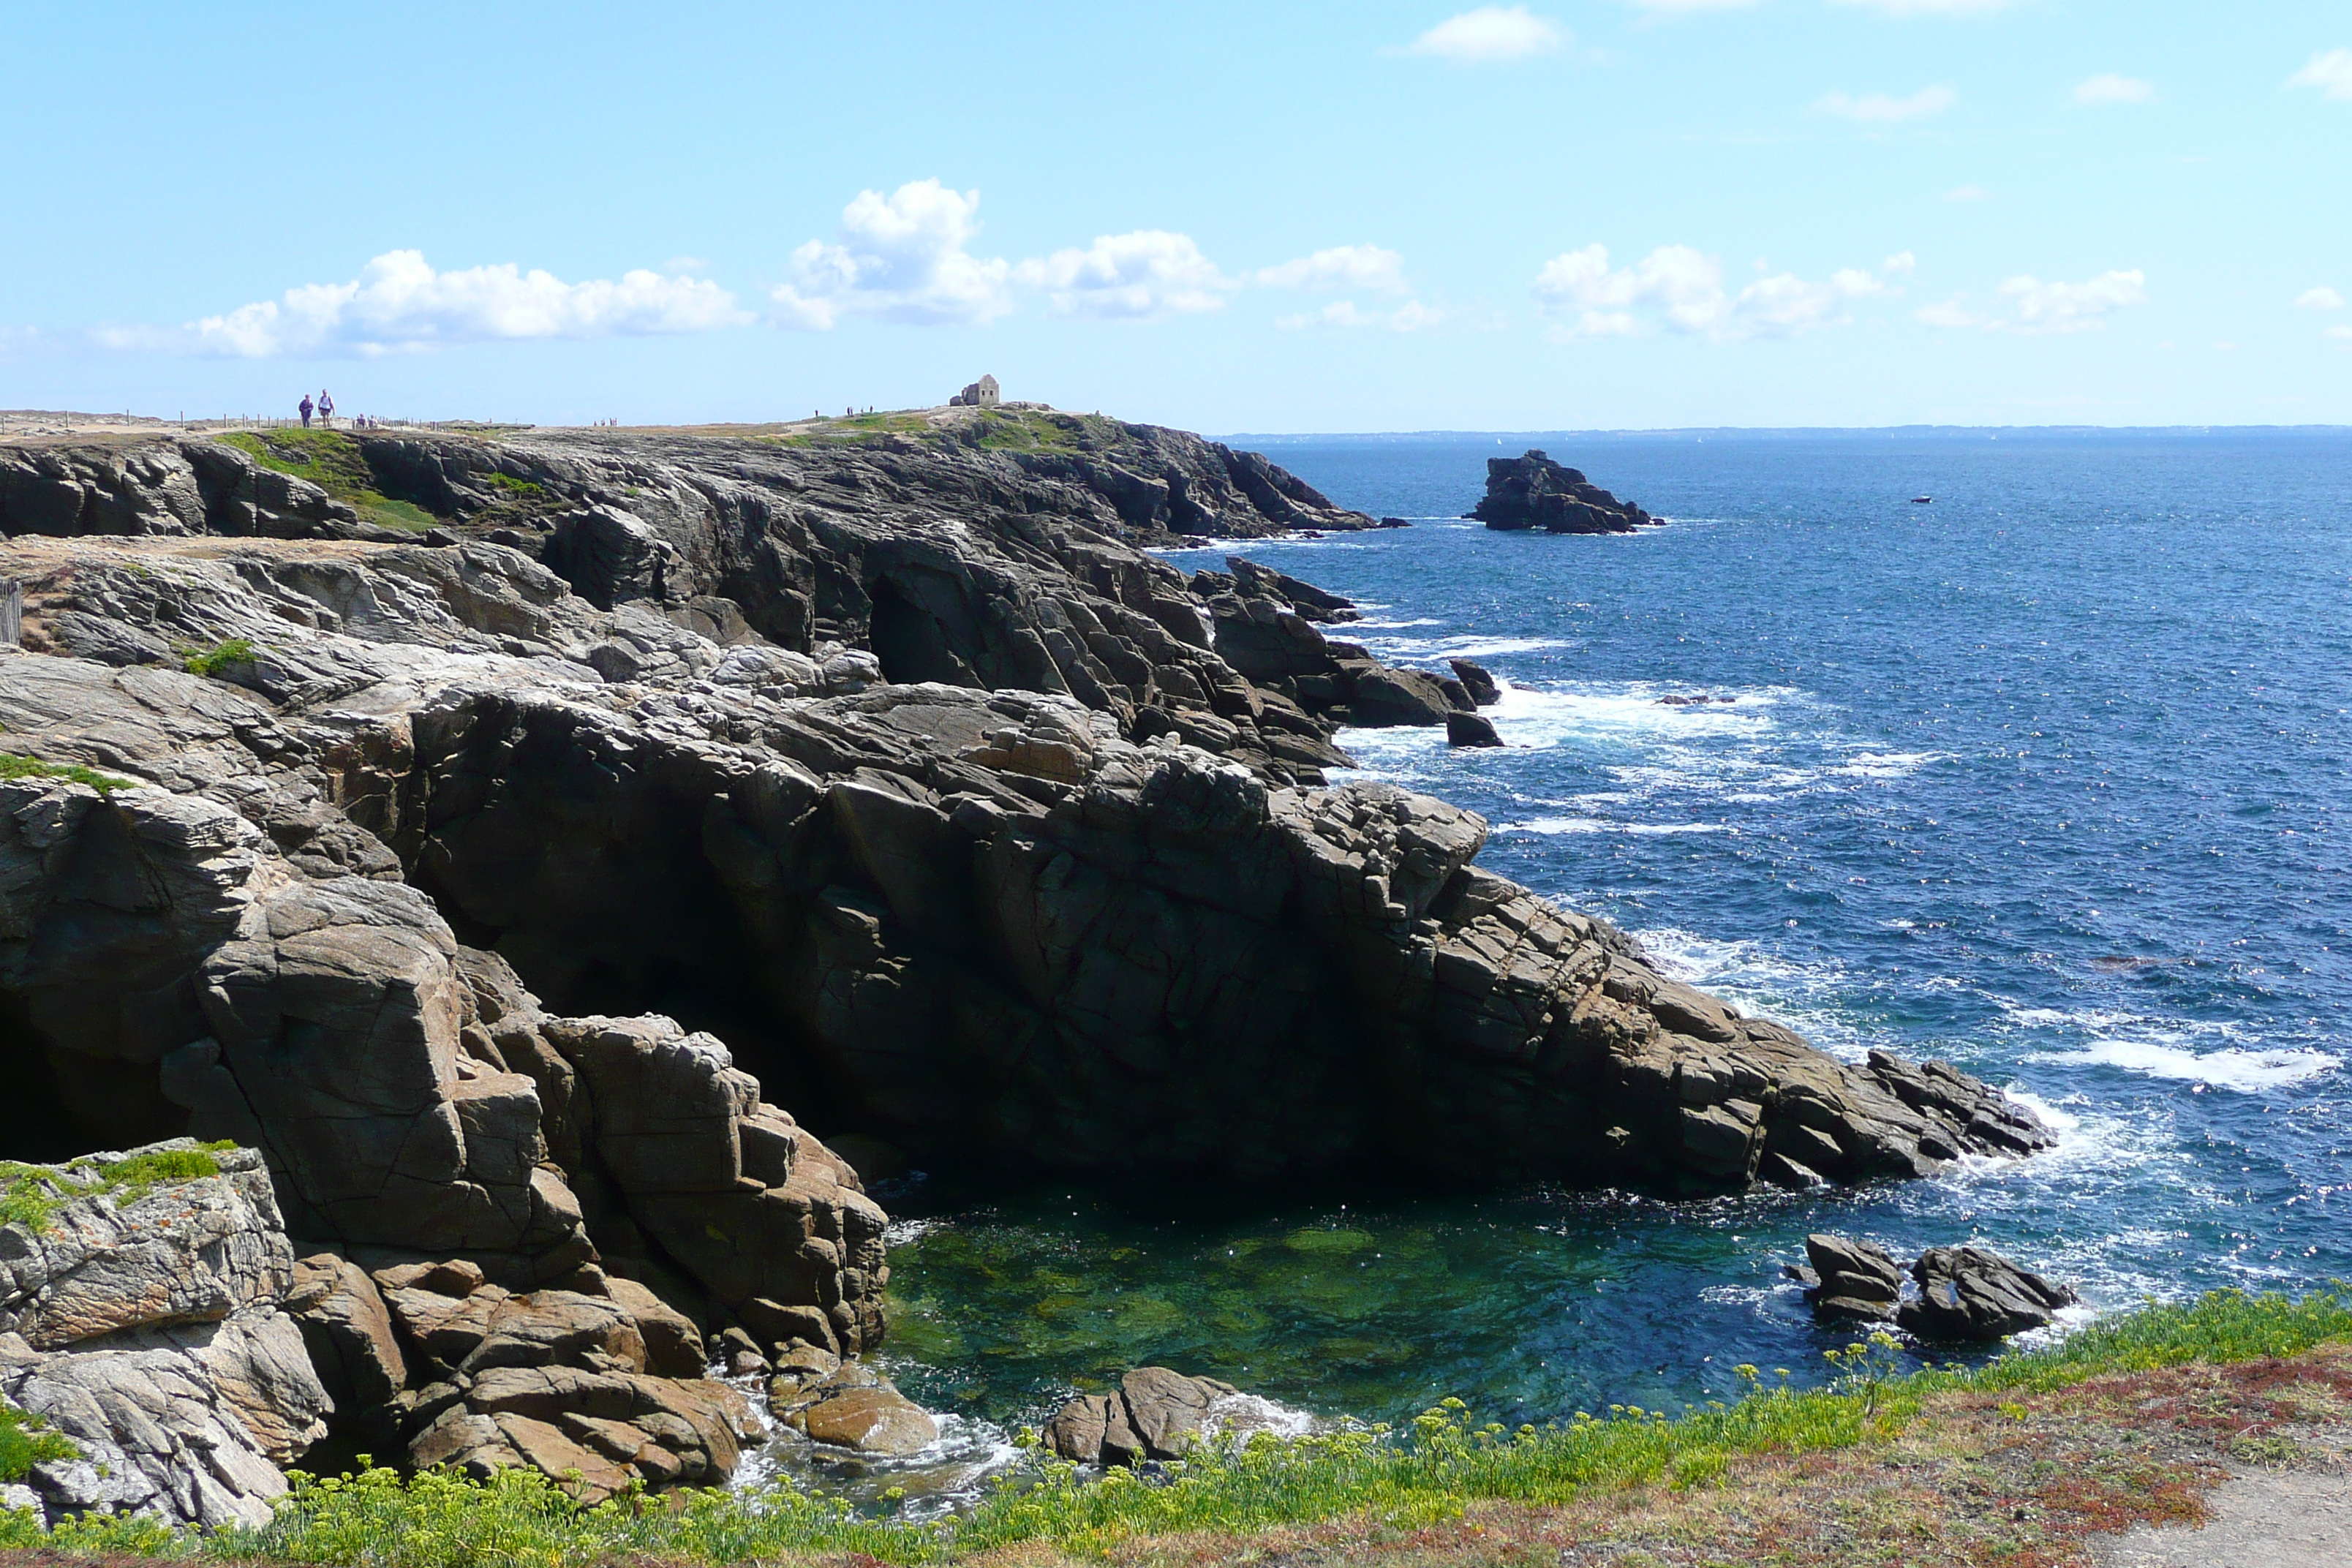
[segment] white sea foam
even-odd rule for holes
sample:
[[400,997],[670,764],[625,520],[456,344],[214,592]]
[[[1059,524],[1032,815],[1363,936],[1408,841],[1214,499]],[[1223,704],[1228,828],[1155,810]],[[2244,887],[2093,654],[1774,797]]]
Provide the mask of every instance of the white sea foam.
[[2147,1077],[2193,1083],[2250,1094],[2305,1082],[2342,1067],[2342,1057],[2313,1046],[2280,1044],[2252,1024],[2240,1020],[2182,1019],[2101,1008],[2074,1010],[2003,1005],[2011,1024],[2035,1035],[2071,1037],[2025,1059],[2064,1066],[2113,1068]]
[[[1535,637],[1506,637],[1465,634],[1433,637],[1385,637],[1360,638],[1370,650],[1391,658],[1486,658],[1570,647],[1571,643],[1563,639]],[[1334,633],[1340,640],[1349,640],[1349,631],[1372,623],[1353,623],[1339,626]],[[1399,626],[1444,624],[1433,621],[1396,623]]]
[[2184,1046],[2153,1040],[2117,1038],[2096,1041],[2080,1051],[2039,1053],[2029,1059],[2052,1063],[2109,1066],[2151,1077],[2186,1081],[2251,1094],[2299,1083],[2341,1067],[2343,1058],[2314,1048],[2251,1049],[2233,1047],[2200,1052]]
[[1500,825],[1495,832],[1542,835],[1578,834],[1621,834],[1642,837],[1695,834],[1737,834],[1738,829],[1727,825],[1702,823],[1656,824],[1618,822],[1589,817],[1551,816]]

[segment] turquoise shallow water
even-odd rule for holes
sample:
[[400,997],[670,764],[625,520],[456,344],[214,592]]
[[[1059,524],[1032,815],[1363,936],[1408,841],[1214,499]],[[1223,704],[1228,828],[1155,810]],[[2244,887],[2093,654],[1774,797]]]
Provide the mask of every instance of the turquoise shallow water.
[[1347,736],[1364,770],[1478,809],[1495,826],[1481,864],[1633,930],[1668,968],[1852,1057],[1873,1046],[1949,1059],[2032,1099],[2065,1133],[2056,1153],[1856,1192],[1676,1205],[1602,1193],[1272,1192],[1187,1201],[1163,1193],[996,1185],[950,1172],[895,1183],[893,1366],[910,1394],[985,1429],[1045,1413],[1080,1383],[1149,1360],[1215,1375],[1309,1411],[1393,1419],[1452,1393],[1511,1423],[1626,1402],[1665,1407],[1731,1392],[1740,1361],[1815,1375],[1830,1346],[1778,1270],[1819,1227],[1872,1236],[1899,1253],[1973,1237],[2077,1284],[2099,1310],[2229,1284],[2304,1286],[2352,1274],[2347,832],[2352,832],[2352,435],[1576,438],[1540,444],[1673,522],[1629,539],[1501,535],[1454,521],[1479,494],[1493,439],[1269,443],[1265,450],[1347,505],[1422,520],[1412,530],[1235,548],[1366,604],[1360,637],[1399,663],[1475,657],[1510,685],[1496,718],[1508,751],[1450,752],[1427,731]]

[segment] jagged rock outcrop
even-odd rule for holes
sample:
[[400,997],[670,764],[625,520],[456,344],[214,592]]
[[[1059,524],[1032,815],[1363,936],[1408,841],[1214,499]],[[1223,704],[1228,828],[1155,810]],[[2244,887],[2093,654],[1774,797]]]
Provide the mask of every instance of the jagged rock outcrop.
[[1903,1271],[1893,1257],[1872,1242],[1817,1233],[1805,1238],[1811,1276],[1810,1294],[1813,1312],[1822,1319],[1892,1320],[1900,1299]]
[[260,1525],[270,1517],[269,1501],[288,1490],[281,1469],[325,1433],[330,1400],[313,1371],[299,1331],[277,1305],[290,1285],[294,1260],[261,1159],[251,1150],[203,1148],[185,1139],[50,1168],[17,1166],[8,1173],[11,1198],[26,1217],[0,1226],[0,1399],[40,1417],[78,1449],[76,1457],[36,1464],[26,1484],[47,1521],[87,1512],[148,1512],[176,1523]]
[[1539,449],[1531,449],[1518,458],[1488,458],[1486,493],[1468,515],[1497,531],[1538,529],[1555,533],[1626,533],[1656,521],[1644,510],[1590,483],[1580,471],[1559,465]]
[[593,1266],[574,1272],[570,1288],[513,1292],[492,1282],[468,1259],[394,1266],[341,1279],[341,1288],[362,1300],[372,1293],[395,1333],[409,1376],[386,1400],[355,1413],[354,1421],[401,1444],[414,1467],[448,1466],[478,1478],[520,1466],[534,1467],[585,1501],[600,1500],[631,1485],[711,1484],[726,1479],[757,1426],[745,1401],[727,1384],[703,1379],[698,1355],[687,1366],[651,1349],[671,1332],[672,1310],[646,1294],[631,1294]]
[[1492,706],[1499,702],[1501,695],[1500,687],[1489,672],[1473,661],[1460,658],[1449,658],[1446,662],[1477,707]]
[[1929,1248],[1912,1265],[1911,1271],[1920,1294],[1904,1303],[1895,1317],[1899,1325],[1920,1338],[1932,1341],[1991,1342],[2052,1323],[2056,1310],[2078,1302],[2076,1293],[1990,1251],[1966,1245]]

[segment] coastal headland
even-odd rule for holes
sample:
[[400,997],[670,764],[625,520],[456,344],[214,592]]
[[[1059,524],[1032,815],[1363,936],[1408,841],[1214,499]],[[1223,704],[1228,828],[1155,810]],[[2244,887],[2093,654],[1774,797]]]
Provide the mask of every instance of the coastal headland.
[[[1916,1177],[1964,1156],[2028,1157],[2052,1142],[2030,1111],[1962,1072],[1875,1053],[1856,1066],[1663,974],[1625,933],[1479,868],[1480,816],[1386,784],[1341,782],[1340,731],[1475,715],[1470,671],[1397,668],[1342,638],[1346,602],[1245,560],[1186,577],[1155,547],[1375,527],[1263,458],[1174,431],[1035,408],[958,408],[717,430],[143,430],[26,436],[0,444],[0,564],[16,635],[0,658],[0,1061],[12,1253],[0,1290],[1,1392],[112,1460],[36,1466],[31,1501],[54,1515],[138,1508],[192,1523],[256,1522],[307,1449],[562,1479],[594,1496],[723,1479],[759,1423],[709,1368],[776,1376],[775,1407],[820,1428],[803,1385],[854,1405],[874,1442],[922,1430],[852,1368],[885,1337],[886,1218],[861,1173],[908,1162],[1271,1190],[1301,1179],[1624,1186],[1674,1197]],[[237,1442],[175,1438],[195,1411]],[[244,1457],[175,1482],[224,1442]]]

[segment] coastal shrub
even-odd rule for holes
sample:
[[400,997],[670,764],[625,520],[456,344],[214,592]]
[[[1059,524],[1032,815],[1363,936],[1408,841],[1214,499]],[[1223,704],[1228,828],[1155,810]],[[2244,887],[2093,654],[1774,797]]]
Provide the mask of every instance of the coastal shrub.
[[33,778],[55,778],[92,787],[104,795],[115,789],[131,787],[132,781],[101,773],[80,764],[50,763],[35,757],[10,753],[0,753],[0,780]]
[[866,1516],[844,1500],[815,1495],[786,1481],[738,1494],[709,1491],[656,1499],[633,1494],[585,1508],[534,1472],[509,1471],[479,1484],[443,1472],[407,1478],[374,1468],[331,1480],[301,1476],[266,1528],[114,1537],[99,1522],[20,1542],[0,1522],[0,1545],[43,1544],[68,1552],[131,1551],[388,1568],[497,1568],[656,1559],[721,1564],[832,1553],[916,1565],[1035,1542],[1082,1556],[1137,1536],[1197,1531],[1242,1531],[1360,1514],[1408,1528],[1457,1518],[1476,1500],[1547,1504],[1638,1484],[1707,1487],[1739,1456],[1845,1447],[1902,1431],[1933,1392],[2057,1388],[2106,1373],[2292,1355],[2330,1340],[2352,1339],[2352,1289],[2338,1287],[2299,1300],[2222,1290],[2192,1304],[2147,1307],[2087,1329],[2050,1348],[2008,1355],[1980,1368],[1897,1372],[1891,1336],[1828,1352],[1834,1376],[1828,1387],[1797,1388],[1784,1371],[1741,1367],[1745,1396],[1673,1415],[1624,1405],[1542,1428],[1480,1424],[1461,1400],[1448,1399],[1400,1431],[1358,1425],[1310,1436],[1218,1439],[1151,1478],[1119,1469],[1099,1478],[1041,1457],[1004,1479],[964,1518],[926,1522]]
[[206,678],[211,678],[236,665],[253,662],[256,657],[256,647],[249,639],[236,637],[224,640],[208,650],[188,656],[184,666],[189,673]]

